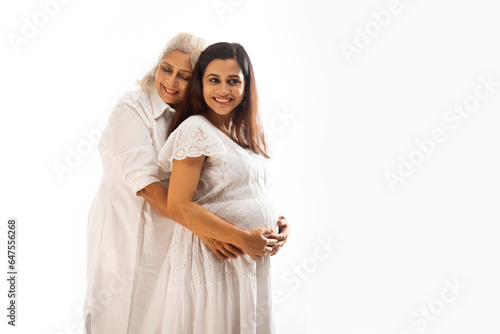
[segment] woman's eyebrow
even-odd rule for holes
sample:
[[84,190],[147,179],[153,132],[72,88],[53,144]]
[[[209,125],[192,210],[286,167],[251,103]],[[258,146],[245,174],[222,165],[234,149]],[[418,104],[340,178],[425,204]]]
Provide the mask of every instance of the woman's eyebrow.
[[[228,78],[234,78],[232,77],[236,78],[240,78],[240,76],[238,75],[229,75]],[[208,74],[207,77],[213,76],[217,77],[221,77],[219,75],[211,73],[212,74]]]
[[[175,69],[177,67],[175,67],[167,62],[163,61],[162,64],[166,64],[171,67]],[[192,71],[181,69],[178,70],[184,72],[191,74],[192,72]]]

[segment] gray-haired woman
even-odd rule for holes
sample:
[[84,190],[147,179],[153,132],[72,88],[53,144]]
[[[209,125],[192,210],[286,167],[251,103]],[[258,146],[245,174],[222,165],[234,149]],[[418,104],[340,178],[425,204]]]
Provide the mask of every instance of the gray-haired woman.
[[[166,140],[166,133],[176,106],[182,99],[194,66],[200,54],[208,44],[205,40],[192,34],[180,33],[169,40],[156,64],[140,82],[141,87],[123,95],[114,107],[106,128],[101,137],[98,146],[103,166],[103,177],[89,214],[87,238],[87,290],[84,312],[86,334],[156,333],[162,322],[168,265],[165,260],[175,222],[167,218],[167,191],[169,175],[158,166],[157,157]],[[285,242],[288,234],[287,221],[281,220],[281,234],[264,237],[266,230],[255,231],[243,242],[214,240],[210,230],[196,225],[185,226],[198,236],[222,259],[233,258],[246,253],[254,256],[273,245],[275,253]],[[238,228],[228,222],[223,228],[229,230]]]

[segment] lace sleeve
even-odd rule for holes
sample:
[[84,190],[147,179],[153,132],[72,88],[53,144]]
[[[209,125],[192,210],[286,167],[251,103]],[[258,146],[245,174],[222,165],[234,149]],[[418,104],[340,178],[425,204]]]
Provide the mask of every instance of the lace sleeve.
[[226,152],[222,141],[216,135],[213,128],[203,120],[199,119],[200,116],[192,116],[182,123],[179,126],[169,137],[167,141],[159,153],[158,164],[165,172],[171,172],[172,168],[172,163],[173,159],[182,160],[188,157],[211,156]]

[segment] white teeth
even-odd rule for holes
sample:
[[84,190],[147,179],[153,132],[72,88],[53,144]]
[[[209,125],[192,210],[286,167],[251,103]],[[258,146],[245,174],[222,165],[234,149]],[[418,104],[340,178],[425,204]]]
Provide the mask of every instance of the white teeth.
[[219,102],[224,103],[229,102],[231,99],[230,98],[224,99],[219,98],[215,97],[215,100]]
[[172,94],[177,92],[173,90],[171,90],[165,87],[165,89],[168,93],[172,93]]

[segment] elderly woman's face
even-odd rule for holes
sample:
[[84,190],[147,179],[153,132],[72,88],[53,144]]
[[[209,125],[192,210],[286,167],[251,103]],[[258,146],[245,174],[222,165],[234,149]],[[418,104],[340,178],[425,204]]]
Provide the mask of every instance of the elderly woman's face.
[[190,56],[177,50],[175,50],[163,58],[162,59],[157,69],[155,76],[155,85],[158,92],[163,101],[171,105],[174,105],[178,103],[182,100],[184,93],[192,74],[192,68]]

